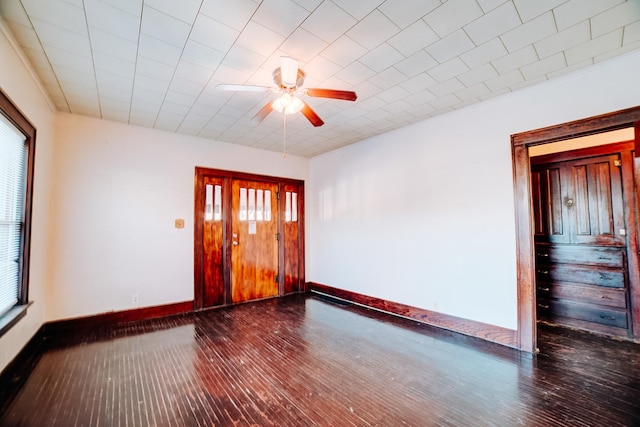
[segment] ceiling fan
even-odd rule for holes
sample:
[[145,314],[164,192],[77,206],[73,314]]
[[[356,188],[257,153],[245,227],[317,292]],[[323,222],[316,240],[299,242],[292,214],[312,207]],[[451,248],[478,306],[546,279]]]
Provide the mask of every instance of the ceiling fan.
[[351,101],[355,101],[357,97],[356,92],[331,89],[312,88],[306,89],[299,88],[304,84],[305,73],[299,66],[298,61],[289,57],[281,57],[281,65],[273,71],[273,79],[276,87],[245,85],[219,84],[217,90],[246,91],[265,92],[270,91],[282,94],[278,98],[268,103],[257,112],[253,119],[259,121],[264,120],[274,109],[279,112],[284,112],[285,115],[300,112],[316,127],[321,126],[325,123],[308,104],[299,97],[305,95],[312,97],[327,98]]

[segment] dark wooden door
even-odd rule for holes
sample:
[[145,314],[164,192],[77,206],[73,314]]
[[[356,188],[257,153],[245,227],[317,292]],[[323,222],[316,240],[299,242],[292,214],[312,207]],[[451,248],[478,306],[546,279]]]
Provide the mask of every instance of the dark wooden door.
[[276,198],[278,188],[277,184],[243,180],[233,180],[232,187],[232,240],[231,283],[232,302],[239,302],[275,296],[279,294],[278,254],[278,206]]
[[624,213],[620,166],[620,156],[616,154],[546,164],[534,165],[532,169],[535,238],[537,242],[581,244],[615,246],[624,246],[626,243],[624,227]]
[[194,308],[199,309],[305,291],[304,268],[304,185],[303,181],[202,168],[196,168],[195,184],[194,247]]

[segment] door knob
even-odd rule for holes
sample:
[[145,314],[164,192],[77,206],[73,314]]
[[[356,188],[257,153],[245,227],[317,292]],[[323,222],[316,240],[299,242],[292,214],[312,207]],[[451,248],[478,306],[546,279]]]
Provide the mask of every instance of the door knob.
[[239,243],[237,241],[233,241],[232,244],[233,246],[237,246]]
[[566,202],[565,202],[568,207],[570,207],[574,205],[574,200],[572,199],[567,199]]

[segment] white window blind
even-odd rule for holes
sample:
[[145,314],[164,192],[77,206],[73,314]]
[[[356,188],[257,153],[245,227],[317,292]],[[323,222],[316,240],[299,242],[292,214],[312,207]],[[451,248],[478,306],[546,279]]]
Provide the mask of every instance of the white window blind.
[[25,182],[26,148],[24,135],[10,123],[4,116],[0,113],[0,316],[15,305],[18,301],[18,289],[20,281],[20,258],[22,241]]

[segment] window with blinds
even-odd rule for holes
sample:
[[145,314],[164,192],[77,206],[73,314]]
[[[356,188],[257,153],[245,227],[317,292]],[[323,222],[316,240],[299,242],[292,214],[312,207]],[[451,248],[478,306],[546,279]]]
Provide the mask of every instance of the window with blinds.
[[20,269],[23,233],[24,229],[24,214],[26,163],[27,152],[26,137],[0,113],[0,316],[18,303],[20,286]]

